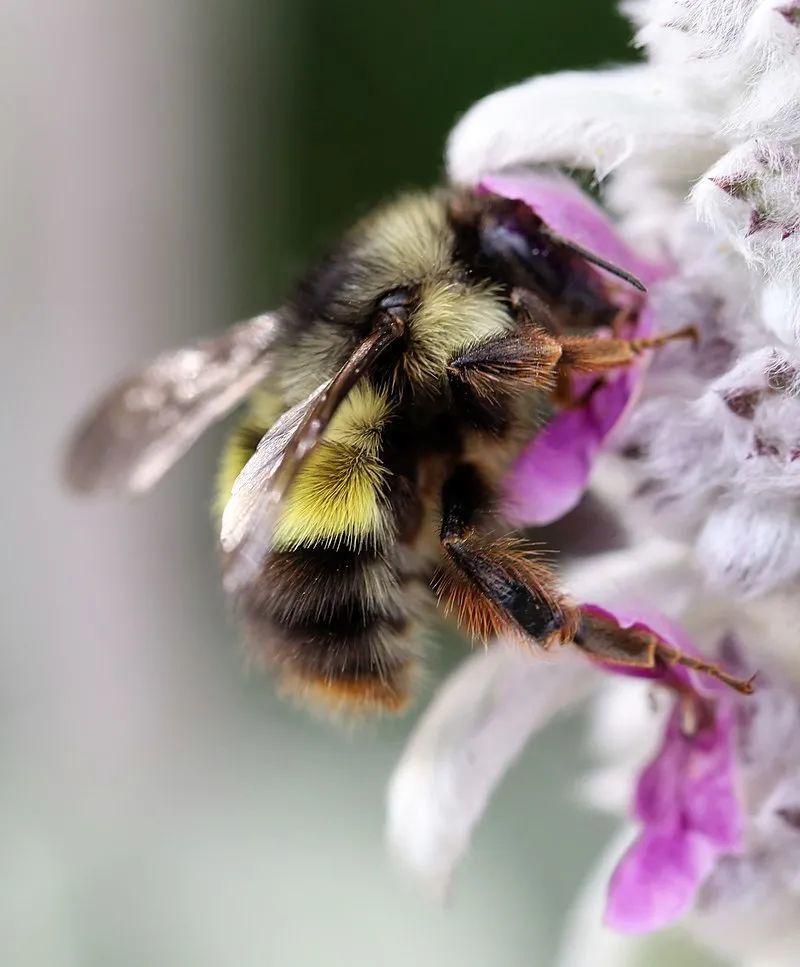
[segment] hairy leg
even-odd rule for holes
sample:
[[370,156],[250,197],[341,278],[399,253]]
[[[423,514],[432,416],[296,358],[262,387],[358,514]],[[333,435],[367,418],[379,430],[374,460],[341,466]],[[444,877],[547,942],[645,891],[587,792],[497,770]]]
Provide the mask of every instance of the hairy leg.
[[461,464],[443,487],[443,512],[441,537],[446,563],[434,580],[434,586],[446,610],[453,610],[463,629],[483,641],[503,633],[533,638],[545,647],[555,641],[570,640],[575,629],[575,610],[560,591],[553,571],[524,542],[514,538],[495,538],[479,533],[473,525],[474,518],[489,496],[476,468],[469,464]]
[[459,384],[479,399],[490,400],[505,396],[528,392],[533,388],[552,389],[555,377],[555,368],[562,352],[559,342],[542,329],[532,326],[512,334],[464,348],[453,357],[448,366],[448,375],[452,384]]
[[613,665],[649,670],[678,664],[717,679],[744,695],[753,692],[752,680],[735,677],[716,664],[688,654],[644,627],[623,628],[612,615],[575,606],[560,589],[554,571],[523,542],[512,538],[493,538],[479,533],[473,525],[474,518],[489,496],[477,470],[472,464],[461,464],[444,485],[441,538],[447,561],[432,583],[446,611],[454,611],[461,628],[483,642],[503,634],[533,639],[546,648],[552,644],[572,642],[594,660]]

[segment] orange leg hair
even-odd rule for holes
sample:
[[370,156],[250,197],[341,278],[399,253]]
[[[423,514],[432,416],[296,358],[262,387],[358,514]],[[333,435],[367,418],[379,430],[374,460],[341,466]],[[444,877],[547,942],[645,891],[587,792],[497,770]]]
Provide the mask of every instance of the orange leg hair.
[[496,538],[478,533],[473,525],[474,514],[486,504],[487,491],[478,471],[473,465],[465,463],[459,466],[444,486],[442,496],[443,505],[441,537],[446,562],[434,579],[433,586],[446,611],[452,611],[463,630],[475,638],[486,641],[501,634],[509,634],[535,640],[545,647],[552,643],[570,640],[576,628],[576,615],[573,607],[559,590],[556,575],[522,540],[506,537]]

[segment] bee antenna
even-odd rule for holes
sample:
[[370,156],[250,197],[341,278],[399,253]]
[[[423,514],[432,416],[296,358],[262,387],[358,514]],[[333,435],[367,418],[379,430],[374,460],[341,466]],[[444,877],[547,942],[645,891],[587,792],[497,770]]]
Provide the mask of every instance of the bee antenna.
[[551,240],[571,250],[589,262],[603,269],[625,281],[641,292],[646,292],[646,286],[636,276],[593,252],[543,226],[543,230]]

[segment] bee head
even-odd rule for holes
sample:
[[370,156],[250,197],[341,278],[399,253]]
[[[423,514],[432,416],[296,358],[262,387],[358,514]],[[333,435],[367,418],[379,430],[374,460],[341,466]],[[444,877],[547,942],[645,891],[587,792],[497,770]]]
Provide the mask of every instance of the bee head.
[[435,393],[443,386],[449,360],[463,347],[507,331],[513,325],[502,289],[472,272],[457,257],[458,240],[450,214],[451,193],[444,191],[406,195],[375,213],[354,229],[356,261],[366,266],[365,278],[382,288],[374,296],[371,314],[402,309],[405,314],[405,336],[381,364],[392,385],[414,392]]
[[506,331],[513,325],[503,288],[468,270],[456,256],[458,241],[449,213],[450,191],[405,194],[357,223],[328,258],[319,263],[302,285],[291,305],[296,327],[302,329],[294,359],[284,361],[284,376],[291,384],[290,398],[299,398],[322,379],[332,363],[346,358],[356,341],[363,339],[385,313],[403,313],[404,336],[381,359],[374,375],[377,381],[402,393],[436,394],[444,387],[449,359],[466,346]]

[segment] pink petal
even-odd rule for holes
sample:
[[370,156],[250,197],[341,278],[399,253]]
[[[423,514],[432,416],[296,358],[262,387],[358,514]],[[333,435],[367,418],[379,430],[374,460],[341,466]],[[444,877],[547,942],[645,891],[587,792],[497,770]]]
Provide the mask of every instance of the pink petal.
[[614,929],[628,933],[643,933],[663,928],[684,914],[692,905],[697,889],[711,870],[718,851],[703,837],[686,833],[679,828],[668,829],[654,828],[645,831],[627,852],[612,875],[604,918],[605,923]]
[[[524,451],[510,471],[505,482],[506,507],[510,520],[517,525],[544,525],[561,517],[578,503],[588,484],[595,457],[610,433],[623,417],[637,392],[645,367],[645,360],[612,376],[592,395],[586,406],[557,413]],[[539,174],[492,176],[484,179],[478,188],[525,202],[554,230],[635,274],[648,285],[666,274],[666,268],[638,257],[617,234],[610,220],[594,201],[563,177]],[[653,330],[652,312],[645,308],[639,316],[635,335],[647,335]]]
[[[641,774],[637,788],[634,807],[634,815],[644,823],[670,823],[679,810],[683,825],[707,837],[720,848],[731,849],[739,845],[742,833],[742,814],[736,791],[734,746],[735,714],[732,697],[725,686],[696,674],[681,666],[661,666],[650,670],[603,663],[608,671],[629,676],[660,679],[666,683],[689,685],[701,694],[715,698],[714,721],[689,739],[682,733],[680,710],[677,705],[669,719],[662,744],[654,759]],[[613,612],[594,604],[584,604],[582,610],[617,622],[621,627],[640,629],[658,634],[667,642],[689,654],[698,654],[697,650],[681,627],[666,617],[646,608]]]
[[593,394],[586,406],[557,412],[523,451],[504,479],[505,507],[509,520],[519,526],[544,525],[558,519],[578,504],[588,484],[596,455],[627,409],[639,381],[641,364],[637,363],[614,378]]
[[716,702],[714,723],[688,738],[681,731],[680,710],[677,706],[670,718],[661,748],[655,758],[641,775],[636,791],[634,814],[641,822],[653,826],[679,824],[682,829],[702,836],[719,851],[734,849],[740,844],[742,832],[742,813],[736,790],[732,709],[723,702]]
[[637,785],[633,810],[636,818],[642,823],[652,825],[669,825],[681,823],[682,801],[682,786],[687,775],[692,743],[680,734],[677,708],[671,716],[661,748],[653,760],[643,771]]
[[721,700],[717,702],[714,726],[702,731],[693,742],[683,789],[685,821],[690,828],[704,836],[721,851],[734,850],[740,846],[743,833],[743,821],[742,810],[736,790],[736,768],[734,758],[734,711],[731,704]]
[[[719,856],[740,846],[743,827],[742,808],[737,796],[734,754],[735,702],[727,691],[707,686],[704,694],[714,714],[692,735],[684,735],[681,699],[676,698],[659,751],[640,775],[634,798],[633,814],[643,827],[641,835],[621,860],[611,880],[605,922],[624,932],[644,932],[665,926],[690,908],[696,892]],[[681,628],[664,617],[641,608],[615,614],[597,605],[585,604],[581,610],[626,627],[657,633],[666,641],[690,654],[697,653]],[[609,672],[659,679],[666,684],[696,687],[693,674],[679,666],[663,666],[648,671],[602,662]]]

